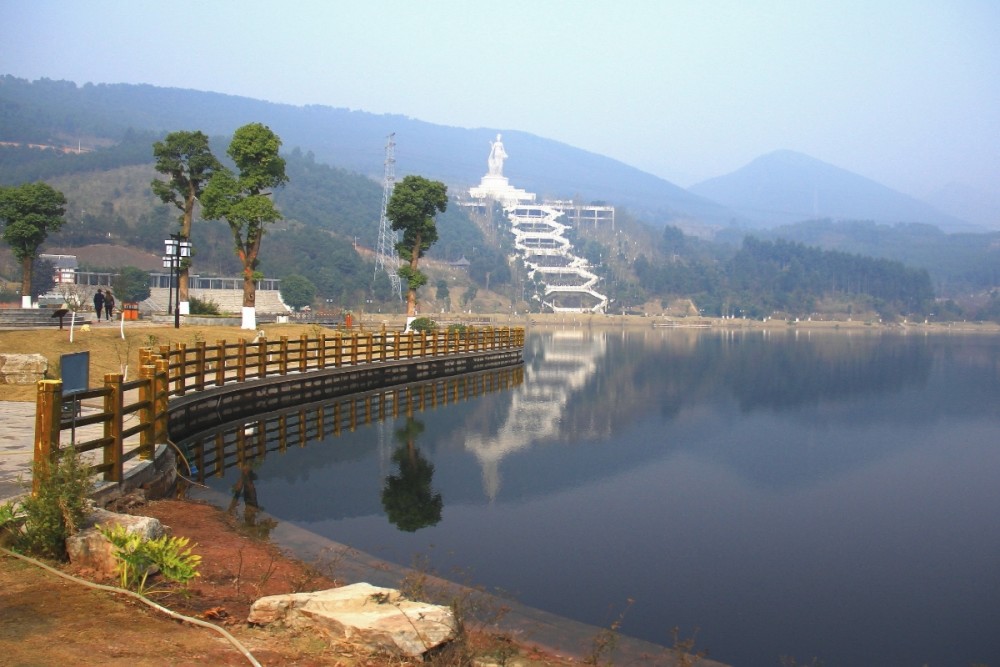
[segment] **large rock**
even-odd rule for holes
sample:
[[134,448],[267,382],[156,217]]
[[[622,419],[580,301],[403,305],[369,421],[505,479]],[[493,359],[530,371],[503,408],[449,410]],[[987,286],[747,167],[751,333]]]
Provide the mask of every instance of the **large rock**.
[[15,354],[5,353],[0,355],[0,384],[6,384],[27,385],[34,384],[38,381],[44,379],[48,364],[47,360],[42,354]]
[[157,539],[165,533],[160,521],[154,518],[113,513],[99,508],[93,508],[87,515],[88,526],[66,539],[66,546],[70,561],[75,565],[94,570],[107,576],[115,576],[117,562],[112,544],[99,532],[97,525],[109,529],[116,525],[123,525],[128,531],[139,534],[143,539]]
[[291,627],[319,630],[336,639],[346,639],[364,644],[373,650],[383,650],[411,657],[415,657],[454,638],[456,623],[451,610],[443,606],[407,600],[397,590],[377,587],[364,583],[321,591],[270,596],[259,599],[252,605],[248,622],[263,625],[279,622]]

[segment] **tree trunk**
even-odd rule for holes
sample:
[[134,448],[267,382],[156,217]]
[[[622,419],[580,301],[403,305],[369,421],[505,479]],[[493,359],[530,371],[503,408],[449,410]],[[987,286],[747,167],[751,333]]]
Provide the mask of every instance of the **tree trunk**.
[[416,317],[416,290],[412,288],[408,290],[407,297],[407,308],[406,313],[407,317]]
[[[181,314],[185,315],[189,314],[189,267],[191,260],[189,257],[178,270],[178,298],[181,303]],[[193,189],[193,184],[189,184],[189,191],[185,200],[185,207],[184,207],[180,233],[184,240],[190,241],[191,229],[192,226],[195,196]]]
[[22,258],[22,287],[21,291],[23,304],[25,296],[29,299],[31,298],[31,276],[33,264],[33,258],[29,255]]

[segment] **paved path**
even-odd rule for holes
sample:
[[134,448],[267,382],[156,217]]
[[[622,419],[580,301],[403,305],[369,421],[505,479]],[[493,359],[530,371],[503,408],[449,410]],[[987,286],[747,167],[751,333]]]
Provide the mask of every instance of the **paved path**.
[[34,402],[20,402],[2,401],[0,405],[0,503],[25,492],[31,481],[34,443],[35,407]]

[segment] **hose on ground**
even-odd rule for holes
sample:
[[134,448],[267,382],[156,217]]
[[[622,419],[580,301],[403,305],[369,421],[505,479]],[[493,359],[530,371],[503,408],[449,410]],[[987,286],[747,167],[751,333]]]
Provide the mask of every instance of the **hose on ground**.
[[129,596],[143,603],[175,620],[210,629],[219,633],[247,658],[248,662],[255,667],[263,667],[242,643],[222,627],[199,619],[180,614],[160,605],[137,593],[124,589],[88,581],[63,572],[36,559],[12,551],[0,546],[0,552],[41,568],[49,572],[68,580],[97,590]]

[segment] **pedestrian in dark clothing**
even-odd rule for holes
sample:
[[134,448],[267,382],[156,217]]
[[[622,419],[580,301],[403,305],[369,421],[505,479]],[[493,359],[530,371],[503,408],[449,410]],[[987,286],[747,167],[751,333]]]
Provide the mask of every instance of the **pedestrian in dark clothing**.
[[98,289],[97,293],[94,295],[93,300],[95,310],[98,322],[101,318],[101,316],[104,306],[105,298],[102,289]]
[[112,318],[115,306],[115,300],[110,290],[105,295],[104,305],[106,320],[110,321]]

